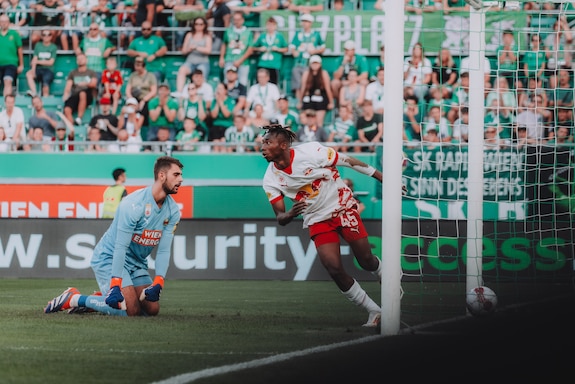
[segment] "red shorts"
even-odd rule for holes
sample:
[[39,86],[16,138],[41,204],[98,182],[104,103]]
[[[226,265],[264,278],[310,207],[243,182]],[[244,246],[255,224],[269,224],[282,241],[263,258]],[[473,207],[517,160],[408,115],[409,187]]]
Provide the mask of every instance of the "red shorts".
[[331,243],[340,243],[340,235],[347,243],[369,236],[360,217],[359,213],[355,210],[347,210],[337,217],[313,224],[309,228],[310,237],[314,242],[317,247],[324,244]]

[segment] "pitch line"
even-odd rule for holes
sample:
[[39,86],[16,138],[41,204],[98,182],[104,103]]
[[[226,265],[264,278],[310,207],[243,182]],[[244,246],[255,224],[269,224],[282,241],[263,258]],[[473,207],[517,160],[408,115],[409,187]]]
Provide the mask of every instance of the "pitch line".
[[297,357],[301,357],[320,352],[324,352],[339,348],[369,342],[384,337],[380,335],[375,335],[349,341],[336,343],[287,353],[272,356],[241,363],[226,365],[220,367],[210,368],[194,372],[187,373],[179,375],[160,381],[153,382],[152,384],[183,384],[190,383],[196,380],[238,371],[250,368],[255,368],[288,360]]

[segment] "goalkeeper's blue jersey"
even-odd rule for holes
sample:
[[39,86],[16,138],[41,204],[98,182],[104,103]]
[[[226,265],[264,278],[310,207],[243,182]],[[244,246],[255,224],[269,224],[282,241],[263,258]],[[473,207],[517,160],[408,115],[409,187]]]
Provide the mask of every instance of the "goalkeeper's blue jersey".
[[122,276],[122,268],[128,271],[142,268],[147,269],[147,258],[157,245],[156,273],[165,276],[169,262],[170,249],[175,229],[181,217],[178,205],[169,194],[160,209],[152,196],[152,186],[135,191],[127,195],[121,202],[110,226],[94,249],[92,265],[112,263],[114,257],[125,258],[123,263],[113,262],[112,276]]

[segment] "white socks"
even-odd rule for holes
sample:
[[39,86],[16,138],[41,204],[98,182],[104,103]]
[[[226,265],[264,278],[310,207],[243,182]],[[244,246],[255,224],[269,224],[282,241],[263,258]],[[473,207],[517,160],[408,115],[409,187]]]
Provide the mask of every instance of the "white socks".
[[378,264],[379,262],[377,269],[375,271],[371,271],[371,272],[373,275],[378,277],[381,282],[382,270],[382,261],[378,259]]
[[[355,304],[361,306],[369,312],[380,312],[381,308],[373,301],[361,287],[359,283],[355,279],[353,284],[348,291],[342,292],[347,298]],[[381,267],[381,261],[380,264]]]

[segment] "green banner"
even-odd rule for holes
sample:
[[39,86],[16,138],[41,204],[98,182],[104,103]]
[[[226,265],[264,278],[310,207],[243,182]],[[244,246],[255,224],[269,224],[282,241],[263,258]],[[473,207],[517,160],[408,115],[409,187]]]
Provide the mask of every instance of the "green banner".
[[[324,55],[342,55],[344,42],[351,39],[356,42],[357,54],[378,56],[380,47],[384,44],[385,22],[385,16],[382,12],[374,11],[364,11],[360,12],[346,11],[337,12],[330,11],[314,12],[314,19],[313,28],[319,31],[326,44],[326,50]],[[406,13],[404,22],[405,36],[405,53],[408,54],[415,43],[419,42],[423,44],[426,55],[435,55],[442,47],[447,47],[455,54],[468,55],[469,41],[469,13],[452,13],[445,15],[441,12],[431,12],[420,15]],[[527,16],[524,12],[487,12],[485,32],[486,44],[486,55],[494,55],[497,48],[500,44],[502,31],[508,29],[515,31],[520,31],[526,26]],[[295,34],[300,29],[299,14],[289,11],[266,11],[261,13],[261,26],[265,25],[265,20],[271,16],[277,20],[279,29],[290,43]],[[521,44],[525,38],[521,36],[516,36],[516,41]]]

